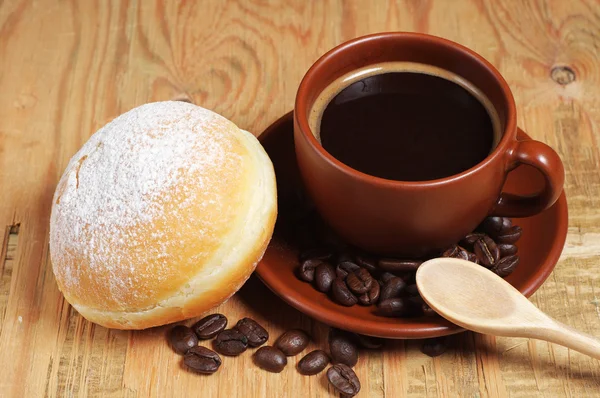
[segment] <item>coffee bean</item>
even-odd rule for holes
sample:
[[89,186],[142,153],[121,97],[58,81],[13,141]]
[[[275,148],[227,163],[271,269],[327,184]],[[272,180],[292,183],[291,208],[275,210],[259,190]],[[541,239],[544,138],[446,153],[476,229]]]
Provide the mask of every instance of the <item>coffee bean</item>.
[[207,374],[215,373],[219,368],[222,362],[221,359],[217,353],[203,346],[197,346],[188,350],[184,357],[184,364],[192,370],[198,373]]
[[360,382],[354,371],[349,367],[343,364],[335,364],[327,370],[327,377],[329,381],[338,391],[346,396],[351,397],[355,395],[359,392],[361,387]]
[[421,351],[425,354],[431,357],[435,357],[441,355],[447,350],[446,339],[443,337],[440,338],[434,338],[425,340],[422,346]]
[[399,276],[402,278],[407,285],[414,284],[415,282],[416,273],[412,272],[408,272],[410,273],[406,273],[398,275]]
[[495,240],[499,243],[512,244],[517,242],[520,238],[522,234],[522,228],[518,226],[512,226],[512,227],[499,233]]
[[491,270],[502,277],[505,277],[512,273],[518,264],[520,260],[518,255],[510,255],[499,260],[497,264]]
[[513,244],[508,244],[502,243],[497,245],[500,253],[500,257],[504,257],[516,254],[518,250],[517,246]]
[[356,256],[355,261],[356,259],[356,263],[361,267],[364,268],[371,273],[374,273],[378,271],[377,265],[377,261],[371,258],[369,258],[361,256]]
[[355,333],[354,336],[359,345],[360,345],[364,348],[369,349],[378,349],[382,347],[384,343],[384,340],[380,338],[364,335]]
[[442,257],[456,258],[461,259],[468,261],[469,259],[469,253],[467,250],[462,247],[458,245],[454,245],[442,252]]
[[198,338],[190,328],[186,326],[182,325],[177,325],[170,330],[168,334],[168,340],[170,344],[175,351],[180,354],[184,354],[190,349],[198,345]]
[[298,270],[297,274],[300,279],[306,282],[312,282],[314,279],[315,271],[316,267],[322,263],[322,260],[316,259],[307,259],[301,264]]
[[380,301],[384,301],[391,298],[395,298],[400,296],[407,286],[403,279],[399,277],[393,277],[386,282],[383,286],[380,293]]
[[510,218],[504,217],[488,217],[481,223],[478,229],[484,232],[489,235],[493,238],[496,238],[499,234],[499,233],[508,229],[512,226],[512,222]]
[[503,231],[507,230],[511,228],[513,224],[512,225],[512,220],[508,217],[502,217],[502,226],[500,230]]
[[358,299],[359,303],[366,306],[376,304],[379,299],[380,295],[380,284],[374,281],[372,284],[371,288],[365,293],[359,296]]
[[250,318],[244,318],[238,321],[235,328],[240,332],[246,336],[248,340],[248,345],[251,347],[257,347],[263,344],[268,340],[269,336],[268,332],[259,324],[254,320]]
[[227,329],[219,333],[214,341],[214,345],[217,352],[227,356],[236,356],[242,353],[247,350],[248,344],[248,338],[242,333],[236,329]]
[[356,304],[358,300],[356,296],[350,291],[344,279],[338,276],[333,282],[331,291],[334,301],[341,305],[350,307]]
[[356,264],[350,261],[346,261],[339,263],[336,268],[336,273],[338,277],[342,277],[345,278],[351,273],[360,269],[360,267]]
[[359,268],[359,270],[353,272],[348,274],[346,281],[349,289],[354,293],[359,295],[364,293],[368,291],[371,287],[374,282],[374,280],[370,273],[364,268]]
[[310,338],[307,333],[302,330],[297,329],[293,329],[283,333],[277,340],[275,343],[275,347],[282,351],[286,356],[292,356],[296,355],[302,351],[306,348],[310,340]]
[[302,251],[299,255],[299,262],[303,262],[308,259],[325,261],[332,258],[334,253],[330,248],[319,247],[317,248],[313,248]]
[[423,299],[418,295],[414,296],[411,296],[403,299],[407,306],[407,310],[404,316],[409,317],[409,316],[414,317],[420,316],[424,315],[423,310],[423,306],[425,303]]
[[408,296],[418,296],[419,294],[418,288],[416,284],[411,284],[406,287],[405,292]]
[[422,261],[414,260],[403,260],[387,258],[379,259],[378,265],[379,269],[389,272],[395,273],[408,272],[415,272],[422,263]]
[[283,352],[275,347],[269,346],[263,346],[256,351],[254,355],[254,361],[256,365],[263,369],[273,373],[280,373],[284,369],[287,364],[287,359]]
[[486,236],[485,235],[484,233],[470,233],[464,237],[462,241],[466,244],[471,246],[475,244],[478,240],[482,239]]
[[304,375],[315,375],[321,372],[329,364],[330,360],[329,356],[322,350],[314,350],[309,353],[300,360],[297,365],[298,372]]
[[474,253],[468,252],[468,261],[475,263],[475,264],[479,264],[479,260],[476,254]]
[[316,269],[314,278],[315,286],[317,290],[325,293],[329,291],[334,280],[336,276],[335,268],[330,264],[326,262],[322,262]]
[[331,328],[329,332],[329,349],[333,363],[342,363],[351,367],[355,366],[358,360],[358,350],[354,343],[350,334],[334,328]]
[[436,316],[437,314],[428,304],[424,303],[421,305],[421,309],[424,315],[429,317]]
[[483,220],[478,228],[488,234],[501,231],[503,222],[503,217],[487,217],[487,218]]
[[336,257],[335,258],[335,265],[345,262],[354,262],[354,259],[352,255],[347,251],[343,249],[338,252]]
[[195,323],[192,327],[193,330],[200,340],[210,339],[216,336],[220,332],[226,328],[228,321],[224,315],[220,314],[211,314],[201,319]]
[[380,274],[379,279],[380,283],[382,286],[392,278],[396,277],[397,276],[393,274],[388,272],[384,272]]
[[480,264],[488,268],[494,266],[498,260],[500,256],[499,250],[497,246],[493,240],[488,236],[484,236],[484,238],[477,241],[474,245],[474,251],[477,256],[479,260]]
[[392,298],[382,301],[378,305],[378,311],[380,315],[388,317],[401,317],[407,314],[410,308],[407,304],[404,299],[400,298]]

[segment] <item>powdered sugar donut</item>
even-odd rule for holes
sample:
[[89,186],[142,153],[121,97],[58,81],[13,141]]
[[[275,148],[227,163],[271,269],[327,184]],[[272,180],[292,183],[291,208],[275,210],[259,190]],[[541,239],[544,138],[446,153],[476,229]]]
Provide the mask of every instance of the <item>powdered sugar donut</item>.
[[59,287],[70,304],[89,320],[108,327],[124,329],[140,329],[172,322],[199,315],[218,305],[235,293],[252,273],[263,254],[273,231],[276,215],[276,184],[271,161],[255,137],[216,113],[185,102],[170,101],[146,104],[121,115],[94,134],[72,158],[59,182],[54,196],[50,226],[50,249],[52,266]]

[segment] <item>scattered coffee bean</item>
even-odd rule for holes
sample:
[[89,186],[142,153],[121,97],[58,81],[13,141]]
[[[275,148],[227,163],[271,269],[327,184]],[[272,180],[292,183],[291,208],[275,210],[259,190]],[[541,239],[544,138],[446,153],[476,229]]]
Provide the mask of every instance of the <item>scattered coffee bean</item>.
[[371,273],[374,273],[378,271],[377,265],[377,261],[373,259],[361,256],[356,256],[355,261],[356,259],[356,263],[361,267],[364,268]]
[[376,304],[379,299],[380,295],[380,284],[374,281],[372,284],[371,288],[365,293],[359,296],[358,299],[359,303],[366,306]]
[[322,350],[314,350],[309,353],[300,360],[297,365],[298,372],[304,375],[315,375],[323,371],[330,361],[329,356]]
[[423,310],[423,306],[425,303],[423,299],[418,295],[414,296],[411,296],[403,299],[405,304],[406,304],[407,308],[406,312],[404,316],[420,316],[424,315]]
[[480,264],[488,268],[494,266],[500,257],[500,253],[498,248],[494,241],[488,236],[484,234],[484,238],[479,240],[475,242],[474,247],[474,251],[477,256],[479,260]]
[[518,264],[520,260],[518,255],[510,255],[499,260],[497,264],[491,270],[502,277],[505,277],[512,273]]
[[240,332],[247,337],[248,341],[248,345],[251,347],[257,347],[262,345],[268,340],[269,336],[268,332],[259,324],[255,320],[246,317],[238,321],[235,328]]
[[283,333],[277,340],[275,343],[275,347],[282,351],[286,356],[292,356],[296,355],[302,351],[306,348],[310,340],[310,338],[307,333],[302,330],[297,329],[293,329]]
[[392,278],[396,277],[397,276],[393,274],[388,272],[384,272],[380,274],[379,281],[382,286]]
[[219,333],[214,341],[214,345],[217,352],[227,356],[236,356],[242,353],[247,350],[248,344],[248,338],[242,333],[236,329],[227,329]]
[[198,345],[198,338],[190,328],[186,326],[182,325],[177,325],[170,330],[168,334],[168,339],[170,344],[175,351],[180,354],[184,354],[190,349]]
[[374,282],[374,280],[370,273],[364,268],[359,268],[359,270],[353,272],[348,274],[346,281],[348,287],[354,294],[360,295],[368,291],[371,287]]
[[300,263],[310,259],[315,260],[319,260],[324,261],[328,260],[332,258],[334,253],[331,249],[322,247],[320,248],[314,248],[308,249],[300,253],[299,257]]
[[364,335],[355,333],[354,336],[359,345],[360,345],[364,348],[369,349],[378,349],[382,347],[384,343],[384,340],[380,338]]
[[411,284],[406,287],[405,292],[408,296],[418,296],[419,294],[418,288],[416,284]]
[[331,328],[329,332],[329,348],[333,363],[342,363],[351,367],[355,366],[358,360],[358,350],[353,341],[351,335],[338,329]]
[[300,266],[298,272],[298,277],[302,280],[306,282],[311,282],[314,280],[315,270],[318,265],[322,263],[322,260],[316,259],[306,259]]
[[254,355],[254,361],[256,365],[263,369],[273,373],[280,373],[284,369],[287,364],[287,359],[283,352],[275,347],[269,346],[263,346],[256,351]]
[[479,233],[475,232],[467,235],[466,234],[465,238],[461,241],[468,245],[472,246],[479,240],[484,238],[486,234],[482,233]]
[[358,300],[356,296],[350,291],[344,279],[338,276],[333,282],[331,291],[334,301],[341,305],[350,307],[356,304]]
[[392,277],[384,284],[381,290],[380,295],[380,301],[384,301],[391,298],[395,298],[400,296],[407,286],[403,279],[399,277]]
[[481,224],[478,229],[484,232],[489,235],[493,238],[497,237],[499,233],[510,228],[512,226],[512,222],[510,218],[504,217],[487,217]]
[[356,263],[355,262],[353,256],[348,252],[343,250],[337,254],[335,264],[340,264],[346,262]]
[[428,304],[424,303],[423,303],[421,307],[421,309],[424,315],[430,317],[436,316],[437,314]]
[[378,307],[378,313],[383,316],[390,317],[401,317],[409,312],[409,307],[405,301],[401,298],[391,298],[386,300],[379,302]]
[[343,364],[335,364],[327,370],[327,377],[329,381],[338,391],[346,396],[351,397],[355,395],[359,392],[361,387],[360,382],[354,371],[349,367]]
[[422,263],[422,261],[414,260],[404,260],[396,259],[384,258],[379,260],[378,266],[381,270],[394,273],[409,272],[415,272]]
[[228,321],[224,315],[220,314],[211,314],[201,319],[195,323],[192,327],[192,329],[200,340],[210,339],[214,337],[220,332],[226,328]]
[[447,349],[446,338],[442,337],[440,338],[434,338],[425,340],[421,349],[423,353],[431,357],[435,357],[440,355],[444,353]]
[[497,245],[500,253],[500,257],[504,257],[516,254],[518,250],[517,246],[513,244],[508,244],[502,243]]
[[[316,290],[328,294],[333,301],[341,305],[350,307],[358,303],[362,305],[378,305],[375,313],[387,316],[399,317],[422,316],[436,316],[435,312],[421,300],[415,284],[416,271],[422,262],[432,258],[437,253],[433,253],[418,259],[384,258],[376,257],[346,243],[321,221],[315,217],[313,208],[309,222],[311,227],[306,232],[313,237],[300,245],[311,248],[300,253],[299,258],[301,265],[296,269],[299,279],[312,283]],[[522,231],[520,227],[512,225],[510,218],[502,217],[488,217],[478,226],[476,230],[442,252],[442,256],[463,259],[483,266],[502,276],[510,274],[518,263],[517,248],[514,242],[520,238]]]
[[330,264],[326,262],[322,262],[316,269],[314,278],[315,286],[318,291],[326,293],[330,290],[334,279],[336,278],[336,272],[334,267]]
[[442,257],[459,258],[457,259],[469,260],[469,252],[465,249],[462,247],[458,245],[454,245],[442,252]]
[[416,273],[412,272],[413,273],[407,273],[399,275],[404,281],[407,285],[414,284],[415,282]]
[[479,264],[479,260],[476,254],[474,253],[469,252],[468,255],[468,261],[478,264]]
[[518,226],[513,226],[508,229],[503,231],[497,235],[496,240],[499,243],[509,244],[513,244],[518,241],[522,234],[522,228]]
[[356,264],[350,261],[345,261],[340,263],[339,263],[336,268],[336,273],[338,277],[346,278],[349,274],[360,269],[360,267]]
[[198,373],[207,374],[215,373],[219,368],[222,362],[221,359],[217,353],[203,346],[196,346],[188,350],[184,357],[184,364],[192,370]]

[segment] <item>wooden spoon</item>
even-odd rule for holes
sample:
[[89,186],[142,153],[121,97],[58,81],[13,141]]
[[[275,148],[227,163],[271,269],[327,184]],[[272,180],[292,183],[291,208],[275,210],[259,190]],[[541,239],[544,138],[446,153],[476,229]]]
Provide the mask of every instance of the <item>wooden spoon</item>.
[[434,310],[448,320],[464,328],[481,333],[500,336],[533,338],[544,340],[565,346],[600,360],[600,340],[554,320],[542,312],[515,288],[503,279],[484,267],[467,261],[453,258],[437,258],[421,264],[416,274],[417,287],[424,301]]

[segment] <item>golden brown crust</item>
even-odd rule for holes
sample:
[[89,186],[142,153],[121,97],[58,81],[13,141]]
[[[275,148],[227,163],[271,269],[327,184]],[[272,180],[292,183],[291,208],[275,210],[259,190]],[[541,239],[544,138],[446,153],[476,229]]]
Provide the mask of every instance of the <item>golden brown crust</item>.
[[[249,277],[262,256],[272,234],[276,216],[276,192],[274,172],[270,160],[254,136],[237,128],[234,124],[213,113],[189,104],[177,103],[158,103],[154,110],[149,103],[144,112],[162,112],[156,123],[142,122],[143,129],[136,125],[135,145],[120,145],[118,132],[132,127],[131,120],[148,119],[127,113],[91,138],[71,161],[57,188],[51,216],[51,257],[57,282],[66,299],[87,319],[108,327],[127,329],[146,328],[195,316],[207,311],[233,295]],[[147,152],[157,157],[179,156],[154,173],[127,174],[128,179],[119,179],[119,170],[113,162],[103,162],[108,157],[148,161]],[[155,143],[141,140],[139,134],[146,134],[171,139],[186,128],[183,139],[189,140],[177,153],[179,140],[156,155],[151,148]],[[147,189],[148,179],[176,180],[173,185],[153,186],[157,192]],[[138,210],[145,203],[150,210],[131,215],[129,210],[114,206],[115,203]],[[106,182],[95,173],[113,177],[117,185],[96,186]],[[159,173],[168,173],[171,167],[177,174],[166,179]],[[142,198],[136,198],[137,185],[144,187]],[[110,211],[117,212],[121,217],[114,217]],[[130,215],[133,221],[123,222]],[[190,128],[199,138],[190,134]]]

